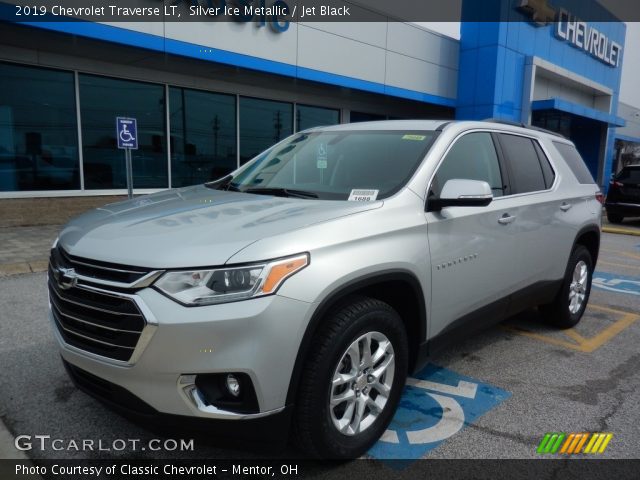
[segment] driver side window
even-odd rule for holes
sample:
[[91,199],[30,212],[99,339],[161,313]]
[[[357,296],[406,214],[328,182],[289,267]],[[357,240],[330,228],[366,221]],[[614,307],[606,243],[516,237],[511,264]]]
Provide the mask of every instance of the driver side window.
[[439,197],[444,184],[450,179],[465,179],[485,181],[489,184],[495,197],[504,196],[504,186],[500,165],[491,134],[487,132],[477,132],[465,135],[457,140],[446,156],[436,172],[429,191],[429,196]]

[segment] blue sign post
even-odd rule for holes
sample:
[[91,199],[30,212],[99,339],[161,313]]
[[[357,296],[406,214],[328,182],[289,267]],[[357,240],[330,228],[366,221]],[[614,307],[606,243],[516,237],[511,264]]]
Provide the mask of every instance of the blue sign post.
[[131,150],[138,150],[137,121],[135,118],[116,117],[116,129],[117,145],[119,149],[125,149],[125,155],[127,181],[128,197],[130,200],[133,196],[133,187]]

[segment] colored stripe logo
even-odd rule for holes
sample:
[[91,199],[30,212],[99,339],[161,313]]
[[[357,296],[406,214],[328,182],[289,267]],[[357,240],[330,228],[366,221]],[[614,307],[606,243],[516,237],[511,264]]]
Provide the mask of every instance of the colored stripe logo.
[[538,454],[577,454],[581,453],[588,454],[602,454],[606,449],[613,436],[613,433],[553,433],[546,433],[538,446],[537,451]]

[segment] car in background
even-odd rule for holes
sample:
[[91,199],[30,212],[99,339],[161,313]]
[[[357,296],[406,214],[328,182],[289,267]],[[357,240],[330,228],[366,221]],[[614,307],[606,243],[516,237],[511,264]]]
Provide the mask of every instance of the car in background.
[[640,164],[625,166],[614,178],[611,182],[605,203],[605,207],[607,214],[607,219],[612,223],[622,223],[625,217],[640,217]]

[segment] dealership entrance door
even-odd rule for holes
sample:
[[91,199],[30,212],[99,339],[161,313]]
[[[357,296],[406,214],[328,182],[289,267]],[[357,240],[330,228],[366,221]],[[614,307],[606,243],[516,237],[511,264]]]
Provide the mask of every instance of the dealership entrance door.
[[608,124],[600,121],[553,109],[537,110],[532,112],[532,125],[544,128],[561,134],[574,142],[595,180],[601,184],[602,166],[604,162]]

